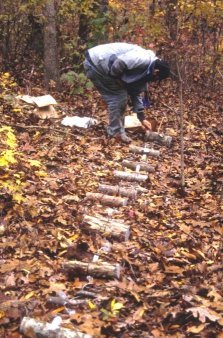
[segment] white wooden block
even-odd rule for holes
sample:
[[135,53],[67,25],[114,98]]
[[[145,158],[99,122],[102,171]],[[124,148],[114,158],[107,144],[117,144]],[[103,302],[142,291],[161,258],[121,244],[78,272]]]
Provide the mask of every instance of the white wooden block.
[[125,121],[124,123],[125,129],[137,128],[141,126],[142,126],[140,121],[138,120],[137,115],[138,114],[131,114],[133,115],[129,115],[125,116]]

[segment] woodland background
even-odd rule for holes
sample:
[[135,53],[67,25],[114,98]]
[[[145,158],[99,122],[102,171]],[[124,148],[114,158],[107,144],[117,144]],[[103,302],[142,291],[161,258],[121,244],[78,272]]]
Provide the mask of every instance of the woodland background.
[[[223,6],[221,1],[181,0],[122,1],[64,0],[6,0],[0,2],[0,133],[2,141],[0,147],[0,222],[0,262],[0,335],[4,337],[20,337],[19,324],[24,315],[50,322],[58,314],[62,317],[66,326],[100,337],[223,337],[222,248],[222,184],[223,180],[222,161],[222,81],[223,77],[222,56],[222,28]],[[114,41],[132,42],[156,51],[157,55],[167,60],[176,76],[160,86],[151,85],[150,96],[153,104],[147,114],[157,121],[161,131],[171,134],[175,139],[173,148],[163,152],[163,157],[155,174],[150,176],[149,193],[130,206],[121,208],[119,216],[134,228],[131,240],[126,244],[122,243],[105,259],[121,263],[125,276],[119,281],[103,281],[95,279],[87,282],[86,278],[66,276],[61,269],[62,260],[73,258],[86,261],[100,248],[103,238],[91,237],[81,232],[81,216],[95,207],[84,200],[87,191],[93,191],[100,181],[107,179],[113,182],[112,171],[127,154],[127,148],[107,141],[105,136],[106,108],[92,85],[85,76],[82,65],[86,49],[99,44]],[[15,98],[20,94],[41,95],[52,94],[60,104],[56,107],[60,119],[40,119],[31,108]],[[96,294],[94,298],[88,299],[71,313],[63,306],[49,304],[49,297],[62,292],[72,298],[84,289]],[[89,131],[63,128],[59,121],[64,115],[77,115],[101,118],[101,124]],[[182,194],[182,173],[185,177],[185,186]],[[184,134],[184,148],[179,146]],[[136,143],[141,141],[133,134]],[[182,151],[184,168],[182,172]]]

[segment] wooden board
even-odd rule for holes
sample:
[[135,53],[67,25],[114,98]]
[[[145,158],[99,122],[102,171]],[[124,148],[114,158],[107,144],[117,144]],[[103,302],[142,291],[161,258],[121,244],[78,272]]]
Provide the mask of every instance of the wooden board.
[[137,115],[138,114],[131,114],[133,115],[129,115],[125,116],[125,124],[124,122],[125,129],[130,129],[137,128],[142,126],[140,121],[138,120]]
[[41,107],[45,107],[51,105],[56,105],[57,103],[55,99],[50,95],[37,96],[37,97],[26,95],[20,95],[22,96],[18,96],[18,100],[19,99],[29,104],[35,105],[40,108]]
[[57,104],[56,100],[50,95],[43,95],[45,96],[32,97],[34,103],[39,107],[43,107],[51,105],[53,105]]

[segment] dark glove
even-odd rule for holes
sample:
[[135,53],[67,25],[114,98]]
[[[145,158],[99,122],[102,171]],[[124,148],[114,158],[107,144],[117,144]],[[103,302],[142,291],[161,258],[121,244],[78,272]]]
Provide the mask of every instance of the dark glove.
[[141,110],[137,112],[137,117],[140,121],[141,122],[146,119],[145,118],[144,110]]
[[144,94],[142,100],[144,108],[149,108],[151,105],[151,103],[148,97],[148,91],[146,91],[148,90],[144,91]]
[[147,98],[143,98],[142,100],[144,108],[149,108],[151,106],[151,102],[149,101],[148,96]]

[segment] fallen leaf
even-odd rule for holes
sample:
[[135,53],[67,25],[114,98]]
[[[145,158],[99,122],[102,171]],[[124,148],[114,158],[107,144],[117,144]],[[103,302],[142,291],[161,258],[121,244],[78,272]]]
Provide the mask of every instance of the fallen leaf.
[[88,302],[89,307],[91,310],[95,309],[96,306],[95,305],[90,299]]
[[5,312],[0,310],[0,319],[4,318],[5,316]]
[[133,316],[134,321],[138,321],[139,320],[143,317],[145,310],[145,308],[143,307],[138,308],[134,313]]
[[52,314],[56,314],[63,311],[65,308],[66,307],[62,306],[58,308],[51,311],[50,313]]
[[187,309],[186,312],[192,312],[192,315],[196,318],[197,318],[203,323],[207,322],[206,321],[206,319],[208,319],[213,322],[215,322],[221,319],[222,318],[221,315],[214,311],[208,308],[202,307],[194,307]]
[[198,326],[192,326],[187,329],[187,332],[197,334],[203,331],[204,329],[207,325],[208,324],[202,324]]
[[166,266],[165,264],[165,273],[170,274],[182,274],[184,271],[184,269],[178,266],[173,265],[171,266]]
[[35,293],[36,292],[32,291],[30,292],[26,295],[25,295],[23,299],[27,300],[33,297],[34,295],[35,297]]
[[116,301],[114,298],[111,302],[111,311],[114,312],[118,311],[123,308],[123,304],[119,302],[116,302]]
[[11,273],[10,275],[6,277],[5,284],[7,287],[11,287],[16,285],[16,282],[14,273]]

